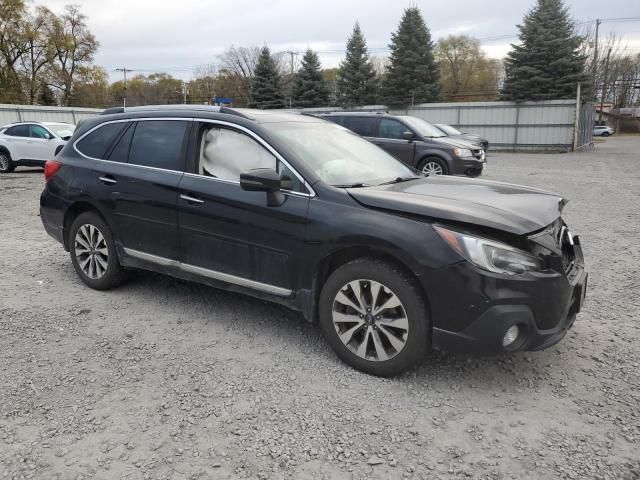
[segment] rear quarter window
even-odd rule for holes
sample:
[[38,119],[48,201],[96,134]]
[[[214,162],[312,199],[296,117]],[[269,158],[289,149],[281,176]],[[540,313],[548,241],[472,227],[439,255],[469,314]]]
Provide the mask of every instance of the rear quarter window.
[[123,129],[127,124],[127,122],[119,122],[115,123],[104,124],[81,139],[76,145],[77,150],[81,153],[89,157],[99,159],[105,159],[105,155],[110,146]]

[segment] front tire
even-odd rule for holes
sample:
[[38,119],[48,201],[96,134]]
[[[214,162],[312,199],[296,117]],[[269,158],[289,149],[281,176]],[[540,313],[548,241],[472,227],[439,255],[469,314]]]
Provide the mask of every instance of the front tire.
[[0,151],[0,173],[10,173],[15,170],[15,166],[12,161],[9,153],[3,150],[4,151]]
[[437,157],[428,157],[421,161],[418,168],[425,176],[438,175],[448,175],[449,171],[448,167],[445,161]]
[[430,347],[431,325],[425,301],[415,280],[393,264],[370,258],[363,258],[348,263],[335,270],[327,280],[320,295],[319,308],[320,327],[326,340],[340,358],[349,365],[368,374],[385,377],[394,376],[406,371],[424,359]]
[[104,220],[95,212],[86,212],[79,215],[74,221],[69,233],[69,247],[71,258],[75,271],[83,282],[91,288],[98,290],[107,290],[117,287],[126,280],[126,272],[119,263],[117,256],[114,239],[110,229]]
[[605,137],[609,137],[610,135],[610,133],[605,131],[606,132],[603,132],[601,136]]

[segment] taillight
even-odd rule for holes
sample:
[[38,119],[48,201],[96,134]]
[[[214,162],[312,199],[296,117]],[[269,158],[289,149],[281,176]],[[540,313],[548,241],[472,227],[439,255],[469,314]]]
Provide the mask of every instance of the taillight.
[[48,182],[58,171],[62,167],[62,163],[53,160],[49,160],[45,162],[44,169],[44,174],[45,182]]

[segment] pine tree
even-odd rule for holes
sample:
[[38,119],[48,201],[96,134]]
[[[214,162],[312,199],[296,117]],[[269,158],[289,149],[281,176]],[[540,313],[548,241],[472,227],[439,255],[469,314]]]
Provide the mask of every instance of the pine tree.
[[266,109],[284,108],[284,97],[281,88],[280,77],[275,62],[271,56],[269,48],[265,46],[262,49],[255,68],[250,91],[250,106],[254,108]]
[[300,70],[295,75],[293,95],[296,106],[306,108],[327,106],[329,101],[328,90],[327,86],[322,74],[319,58],[316,53],[309,49],[305,52]]
[[393,33],[390,48],[389,66],[383,82],[383,101],[390,106],[404,106],[421,103],[437,101],[440,96],[439,74],[433,53],[434,46],[431,37],[430,32],[423,19],[419,9],[415,7],[410,7],[405,10],[397,31]]
[[359,24],[356,22],[352,33],[347,42],[345,59],[340,65],[337,84],[338,92],[338,103],[343,106],[360,106],[375,103],[376,99],[377,80],[373,66],[369,60],[365,38],[362,33]]
[[52,106],[57,105],[57,101],[54,93],[50,87],[46,83],[42,82],[40,86],[38,100],[39,105]]
[[512,50],[505,61],[505,70],[506,76],[502,94],[502,99],[516,101],[531,101],[572,98],[576,96],[577,82],[586,82],[585,65],[585,57],[578,52],[583,38],[576,35],[567,9],[561,0],[537,0],[536,6],[526,14],[522,25],[518,25],[520,45],[512,45]]

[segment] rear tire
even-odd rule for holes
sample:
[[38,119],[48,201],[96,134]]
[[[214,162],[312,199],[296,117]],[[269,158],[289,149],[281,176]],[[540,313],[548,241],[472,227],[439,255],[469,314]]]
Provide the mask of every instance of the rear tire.
[[69,249],[73,266],[81,280],[91,288],[98,290],[106,290],[114,288],[122,284],[127,279],[127,274],[123,267],[119,264],[113,236],[109,227],[96,212],[86,212],[81,214],[74,220],[69,233]]
[[432,157],[427,157],[421,161],[417,168],[426,176],[435,175],[449,175],[449,170],[446,162],[438,157]]
[[9,173],[13,172],[16,168],[12,161],[9,153],[4,150],[0,150],[0,173]]
[[601,136],[605,137],[609,137],[610,135],[610,133],[605,131],[606,132],[603,132]]
[[319,323],[325,339],[343,361],[354,368],[369,374],[385,377],[401,374],[423,360],[430,348],[431,325],[427,307],[419,287],[414,279],[393,264],[373,258],[362,258],[350,262],[340,267],[330,275],[323,287],[319,303]]

